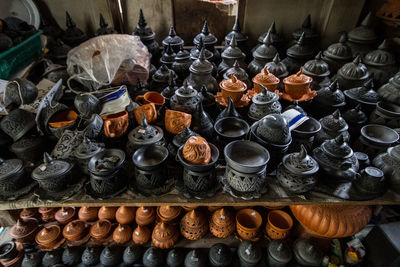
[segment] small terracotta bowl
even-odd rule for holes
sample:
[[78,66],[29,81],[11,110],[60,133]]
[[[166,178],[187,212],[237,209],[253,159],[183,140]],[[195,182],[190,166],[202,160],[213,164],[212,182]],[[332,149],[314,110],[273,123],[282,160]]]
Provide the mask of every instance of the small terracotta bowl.
[[103,115],[102,118],[104,122],[103,125],[104,134],[108,137],[110,138],[114,138],[122,136],[127,130],[129,125],[129,119],[128,112],[126,111],[121,111],[123,112],[115,113],[116,114]]
[[68,109],[69,110],[64,110],[55,114],[55,115],[51,117],[48,123],[50,127],[57,128],[62,128],[70,125],[76,121],[78,117],[77,113],[75,111]]
[[257,238],[262,224],[262,218],[260,214],[256,210],[250,209],[243,209],[239,211],[238,211],[236,215],[236,227],[239,237],[245,240],[253,240]]
[[268,237],[272,239],[284,239],[288,237],[290,230],[293,226],[293,220],[289,214],[281,210],[273,210],[268,213],[267,220],[267,222],[265,230]]
[[136,102],[140,105],[152,103],[156,105],[156,107],[158,107],[164,105],[165,101],[165,99],[163,95],[155,91],[150,91],[142,95],[140,95],[135,98],[135,102]]
[[138,107],[133,110],[133,113],[138,124],[140,124],[142,119],[143,115],[144,114],[148,123],[151,123],[156,121],[157,119],[157,111],[154,103],[148,103],[150,104],[145,104]]

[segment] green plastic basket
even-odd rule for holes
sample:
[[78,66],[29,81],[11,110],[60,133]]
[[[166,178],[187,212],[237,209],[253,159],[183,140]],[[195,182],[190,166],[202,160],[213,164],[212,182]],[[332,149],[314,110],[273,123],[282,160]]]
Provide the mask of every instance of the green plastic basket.
[[7,79],[13,74],[19,71],[38,59],[43,52],[40,36],[43,32],[41,30],[21,43],[0,54],[0,79]]

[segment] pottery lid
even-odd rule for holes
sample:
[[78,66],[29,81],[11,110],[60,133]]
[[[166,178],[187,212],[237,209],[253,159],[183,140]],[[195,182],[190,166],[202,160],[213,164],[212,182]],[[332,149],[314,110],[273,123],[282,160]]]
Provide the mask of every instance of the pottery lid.
[[78,216],[80,220],[84,221],[91,220],[97,218],[99,208],[95,207],[91,207],[83,206],[79,209],[78,214]]
[[400,145],[396,145],[396,146],[388,148],[387,151],[387,152],[389,156],[394,158],[398,161],[400,161]]
[[91,227],[90,230],[90,234],[92,237],[100,239],[106,237],[111,231],[112,225],[110,221],[105,219],[101,220],[99,220],[94,223]]
[[323,53],[323,55],[331,58],[345,60],[351,60],[352,58],[352,51],[350,47],[346,44],[347,40],[347,33],[345,32],[344,31],[341,35],[338,43],[331,44]]
[[174,225],[168,223],[162,222],[158,223],[157,223],[153,230],[152,237],[160,242],[164,242],[168,241],[173,238],[177,235],[177,230]]
[[275,93],[271,92],[264,86],[260,84],[262,91],[258,94],[252,98],[252,102],[259,105],[268,104],[275,102],[279,100],[279,95]]
[[136,220],[145,220],[153,217],[155,213],[154,214],[154,209],[151,207],[140,206],[136,211]]
[[232,31],[225,36],[225,39],[226,43],[230,43],[230,41],[234,38],[235,38],[237,42],[243,42],[247,40],[249,38],[241,32],[241,28],[238,19],[238,17],[236,17],[235,22],[233,26]]
[[207,59],[205,54],[206,52],[205,48],[202,48],[200,51],[199,57],[193,62],[189,68],[189,71],[192,73],[211,73],[213,69],[213,65]]
[[253,57],[259,59],[264,59],[270,61],[276,55],[277,51],[277,49],[272,45],[272,41],[270,35],[270,33],[268,33],[263,40],[262,45],[259,46],[253,53]]
[[320,119],[320,122],[323,128],[328,131],[335,132],[342,132],[347,130],[348,129],[348,125],[344,119],[341,115],[340,111],[337,109],[331,114]]
[[104,150],[104,144],[91,141],[87,136],[85,136],[83,141],[76,149],[74,153],[75,157],[79,159],[85,159],[89,158],[103,150]]
[[83,234],[86,229],[86,223],[80,220],[75,220],[70,222],[64,227],[63,232],[64,237],[68,239],[70,238],[79,237]]
[[317,161],[307,154],[306,148],[302,145],[301,144],[300,152],[298,152],[287,154],[283,157],[282,161],[284,166],[291,172],[295,174],[302,175],[309,175],[313,174],[317,172],[319,168]]
[[41,164],[33,170],[32,174],[32,178],[35,179],[42,180],[64,175],[65,174],[71,170],[73,166],[72,164],[66,161],[53,159],[46,151],[44,154],[44,163]]
[[181,220],[181,224],[184,224],[186,227],[191,228],[200,228],[204,225],[208,223],[208,221],[207,219],[202,212],[198,211],[195,209],[193,209],[185,214],[183,218]]
[[300,37],[293,46],[289,47],[286,52],[287,56],[295,58],[308,58],[312,57],[314,53],[311,46],[305,44],[305,33],[303,32]]
[[283,80],[284,83],[293,84],[308,84],[312,82],[312,78],[304,74],[303,73],[303,68],[301,67],[299,71],[295,74],[291,75],[287,77]]
[[348,35],[350,40],[354,41],[365,42],[374,42],[377,40],[377,36],[373,28],[373,16],[371,12],[370,11],[361,23],[361,25],[357,27],[350,31]]
[[169,44],[173,46],[184,45],[184,41],[181,37],[177,35],[175,30],[173,26],[171,26],[169,32],[168,36],[162,41],[162,45],[165,47],[169,46],[167,45]]
[[245,91],[247,89],[247,85],[243,82],[237,79],[237,77],[232,72],[230,79],[224,80],[219,83],[220,87],[225,90],[237,92]]
[[68,221],[74,217],[76,213],[76,211],[74,207],[61,207],[55,214],[55,219],[59,222],[64,222]]
[[242,68],[240,66],[237,60],[235,60],[233,66],[226,71],[223,76],[224,79],[229,79],[230,76],[231,78],[231,74],[234,74],[239,80],[243,81],[248,79],[248,75],[246,71]]
[[273,59],[273,61],[267,63],[265,66],[271,74],[275,75],[277,77],[281,77],[279,78],[286,77],[289,73],[285,64],[280,61],[279,55],[277,52],[275,56]]
[[[113,233],[113,237],[114,241],[122,239],[126,240],[131,238],[131,227],[128,225],[124,225],[118,224],[118,225],[115,229]],[[128,236],[129,234],[129,238]]]
[[315,59],[307,61],[304,65],[303,68],[303,72],[307,75],[322,77],[329,76],[330,73],[329,66],[323,59],[322,61],[322,52],[320,52],[316,55]]
[[380,101],[380,97],[378,93],[374,90],[373,89],[374,85],[372,79],[370,79],[370,80],[363,84],[363,86],[349,89],[345,91],[345,95],[357,101],[365,104],[369,104],[373,105],[379,102]]
[[337,79],[335,79],[332,83],[328,84],[330,85],[321,89],[317,91],[317,96],[313,99],[318,102],[332,107],[341,106],[345,105],[345,96],[339,87],[339,83]]
[[267,32],[263,33],[260,37],[259,35],[258,42],[262,44],[265,37],[268,33],[270,34],[270,38],[273,44],[274,43],[279,43],[283,41],[283,40],[279,35],[276,30],[276,25],[275,21],[273,21],[270,26]]
[[142,258],[142,248],[138,246],[127,246],[124,251],[123,254],[123,261],[126,265],[135,263],[137,261]]
[[239,60],[244,58],[245,56],[245,55],[237,45],[237,41],[235,36],[233,36],[233,37],[227,48],[223,51],[221,55],[222,59],[239,59]]
[[321,146],[324,152],[330,156],[341,159],[345,159],[350,157],[353,155],[353,151],[346,141],[344,134],[341,134],[336,137],[337,138],[326,140]]
[[155,247],[149,247],[145,252],[143,256],[143,264],[146,266],[162,266],[163,264],[164,259],[164,255],[162,251],[159,249]]
[[184,265],[187,266],[196,267],[200,267],[205,266],[205,265],[207,262],[207,260],[205,256],[200,250],[201,249],[194,249],[190,251],[189,251],[186,256],[185,258]]
[[204,21],[203,27],[201,33],[197,34],[193,40],[193,42],[196,46],[200,41],[200,39],[202,39],[205,45],[214,45],[219,40],[211,33],[210,33],[207,21]]
[[231,251],[229,247],[225,244],[221,243],[217,243],[212,246],[209,251],[209,259],[211,263],[214,266],[227,266],[232,263],[233,256]]
[[34,217],[37,213],[37,209],[33,208],[24,208],[20,213],[19,215],[21,219],[25,220],[26,219]]
[[351,62],[347,63],[341,67],[338,71],[338,74],[348,79],[353,80],[360,80],[365,79],[370,75],[367,68],[362,62],[361,58],[359,55]]
[[176,76],[176,75],[174,71],[170,69],[164,64],[159,68],[157,70],[154,74],[153,73],[152,80],[162,83],[168,83],[169,78],[171,73],[172,73],[175,78]]
[[176,82],[172,73],[171,72],[168,82],[168,86],[164,88],[162,92],[160,93],[166,98],[171,98],[175,93],[175,91],[179,88],[176,86]]
[[38,224],[39,225],[37,220],[33,218],[28,218],[24,220],[20,219],[18,219],[16,223],[11,229],[11,236],[16,239],[22,238],[27,236],[33,232],[38,228]]
[[209,60],[213,57],[213,53],[205,47],[204,43],[202,38],[200,38],[199,42],[195,47],[190,50],[190,59],[194,61],[200,57],[201,50],[204,48],[204,58],[208,60]]
[[319,266],[322,260],[323,255],[322,254],[317,248],[316,246],[312,244],[309,240],[305,239],[299,239],[295,241],[293,248],[294,252],[303,262],[307,263],[307,265],[312,266]]
[[214,224],[222,226],[226,226],[231,224],[234,223],[234,219],[232,214],[226,209],[224,208],[222,208],[217,210],[213,213],[211,221],[214,223]]
[[254,76],[252,80],[253,82],[262,85],[267,86],[271,84],[276,84],[280,82],[280,79],[278,78],[268,70],[267,66],[266,65],[263,69],[263,71]]
[[119,219],[131,221],[133,221],[136,214],[136,209],[135,207],[121,206],[117,209],[116,214],[116,218],[118,222],[119,220]]
[[12,177],[23,169],[23,161],[19,159],[9,159],[7,160],[0,158],[0,180],[5,180]]
[[301,28],[296,29],[292,34],[294,39],[298,40],[297,39],[304,33],[305,34],[305,38],[308,39],[316,38],[318,35],[312,28],[311,20],[311,16],[312,15],[308,14],[303,23],[301,27]]
[[180,206],[160,206],[157,208],[157,212],[160,217],[163,218],[171,220],[174,219],[179,216],[180,213],[182,209]]
[[145,226],[137,225],[137,226],[133,231],[132,236],[133,234],[133,239],[134,241],[137,240],[143,241],[149,238],[151,234],[149,228]]
[[269,114],[259,121],[259,124],[256,130],[257,135],[267,142],[274,144],[283,145],[288,144],[291,140],[291,134],[289,130],[289,125],[285,118],[280,114]]
[[241,242],[238,248],[238,255],[241,260],[247,263],[252,264],[256,264],[261,260],[262,256],[262,252],[260,246],[257,244],[247,240],[246,240],[242,242]]
[[185,127],[179,134],[175,135],[172,141],[172,144],[173,142],[174,146],[179,147],[185,144],[185,143],[190,137],[194,136],[198,136],[198,134],[189,129],[186,125]]
[[362,124],[366,122],[368,118],[367,117],[365,113],[361,110],[361,104],[359,104],[354,107],[354,108],[348,110],[343,113],[343,117],[345,120],[347,122],[355,124]]
[[380,45],[377,50],[372,51],[365,55],[364,60],[365,64],[376,66],[384,66],[391,65],[395,64],[396,60],[394,55],[390,52],[389,51],[388,43],[386,38]]
[[140,36],[140,39],[145,41],[148,40],[154,39],[155,35],[155,34],[152,30],[147,24],[147,22],[144,16],[142,9],[140,9],[138,24],[134,30],[132,34]]
[[190,53],[181,46],[179,51],[178,52],[175,57],[175,61],[184,61],[190,59]]
[[148,124],[144,113],[140,124],[140,125],[133,129],[128,135],[129,142],[136,145],[147,144],[151,144],[160,141],[163,137],[163,131],[160,127],[151,125]]
[[186,80],[183,85],[175,91],[175,95],[180,98],[183,99],[181,98],[187,99],[191,99],[197,97],[198,93],[198,91],[191,86],[188,86]]
[[36,241],[39,245],[44,244],[48,244],[58,239],[61,233],[61,229],[59,225],[49,225],[40,230],[38,234],[36,236]]
[[43,138],[36,136],[32,137],[24,137],[19,140],[11,145],[10,150],[11,151],[15,153],[20,153],[24,152],[31,153],[32,150],[34,150],[39,147],[43,144]]
[[268,243],[267,247],[268,255],[277,262],[286,264],[287,263],[291,261],[292,257],[292,253],[291,249],[284,240],[273,240],[272,241]]
[[166,64],[174,62],[176,55],[176,54],[172,48],[170,44],[168,44],[166,48],[163,52],[160,61],[161,63]]

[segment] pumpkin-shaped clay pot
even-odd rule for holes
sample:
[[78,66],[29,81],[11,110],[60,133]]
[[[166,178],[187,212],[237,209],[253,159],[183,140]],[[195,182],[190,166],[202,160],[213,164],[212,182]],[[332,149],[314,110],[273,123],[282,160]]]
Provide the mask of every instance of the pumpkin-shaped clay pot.
[[153,230],[152,235],[152,241],[155,246],[162,249],[167,249],[171,247],[178,241],[179,235],[178,231],[174,225],[168,223],[162,222],[158,223],[157,223]]
[[136,213],[135,220],[138,225],[143,226],[149,225],[153,223],[154,222],[156,217],[156,213],[154,209],[151,207],[139,207],[136,211]]
[[146,244],[150,239],[151,235],[151,232],[149,228],[145,226],[142,226],[138,225],[134,230],[132,235],[132,239],[135,244],[140,245]]
[[136,208],[134,207],[130,207],[122,206],[117,209],[115,216],[118,223],[123,224],[129,224],[135,221]]
[[197,136],[191,136],[186,142],[183,148],[182,154],[187,163],[195,165],[205,165],[209,163],[211,159],[211,151],[210,147],[208,143],[203,137]]
[[89,232],[85,222],[84,222],[80,220],[75,220],[70,222],[64,227],[63,231],[63,235],[67,241],[69,241],[71,245],[79,245],[84,243],[88,241],[89,237],[88,232]]
[[113,207],[103,206],[99,209],[98,214],[98,219],[101,220],[107,220],[111,221],[115,220],[115,214],[118,208],[117,207]]
[[78,213],[78,216],[79,220],[86,222],[92,222],[97,220],[97,217],[99,208],[95,207],[88,207],[85,206],[81,207]]
[[164,222],[170,222],[174,220],[180,215],[182,208],[178,206],[161,206],[157,207],[157,214],[159,219]]
[[66,224],[70,222],[74,219],[76,215],[76,211],[74,207],[61,207],[55,214],[55,219],[61,224]]
[[229,236],[234,233],[235,229],[235,222],[234,217],[227,209],[223,208],[222,208],[215,211],[212,216],[209,224],[210,230],[211,233],[216,237],[221,238],[225,238]]
[[132,234],[132,230],[130,226],[128,225],[123,225],[119,224],[115,229],[113,233],[113,239],[115,243],[120,244],[124,244],[131,240]]
[[106,244],[111,241],[112,237],[112,225],[110,221],[105,219],[104,219],[96,221],[91,227],[90,230],[90,235],[92,239],[91,239],[93,243],[101,245],[102,244]]
[[46,251],[55,249],[59,247],[63,244],[65,240],[62,235],[61,229],[59,225],[50,225],[41,229],[36,235],[35,240],[42,250]]
[[371,208],[368,206],[335,205],[334,205],[292,205],[290,208],[294,216],[307,231],[309,233],[317,237],[336,238],[341,238],[351,236],[363,229],[370,219],[372,214]]
[[190,240],[197,240],[201,238],[207,233],[208,227],[208,221],[204,214],[199,211],[195,210],[194,210],[187,212],[183,218],[181,219],[180,226],[180,230],[182,235],[186,238]]

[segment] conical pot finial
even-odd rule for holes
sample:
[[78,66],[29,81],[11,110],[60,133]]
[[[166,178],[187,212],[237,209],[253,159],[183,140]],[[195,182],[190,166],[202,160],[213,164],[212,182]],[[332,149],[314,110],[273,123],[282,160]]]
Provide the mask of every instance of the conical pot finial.
[[169,32],[169,36],[172,37],[176,36],[177,35],[175,30],[173,26],[171,26]]
[[305,32],[302,32],[301,36],[300,37],[297,42],[297,43],[299,46],[303,46],[305,42]]
[[203,48],[205,47],[201,48],[199,57],[199,61],[201,62],[205,61],[205,48]]
[[172,48],[170,42],[167,46],[165,53],[165,54],[170,55],[174,54],[174,52]]
[[140,9],[139,18],[138,25],[143,28],[147,26],[147,23],[143,13],[143,11],[144,10]]
[[296,76],[300,76],[302,73],[302,69],[303,69],[301,66],[299,70],[296,74]]
[[340,145],[344,144],[347,140],[346,139],[344,134],[343,133],[339,134],[335,139],[335,142]]
[[204,42],[203,37],[200,37],[199,41],[197,45],[197,49],[199,50],[203,50],[202,49],[204,46]]
[[329,85],[328,89],[329,88],[331,92],[335,92],[335,91],[339,90],[339,84],[337,79],[336,79]]
[[384,39],[382,43],[378,46],[378,49],[381,50],[387,51],[388,49],[389,48],[387,39]]
[[315,60],[321,60],[322,58],[322,51],[319,51],[317,55],[315,56]]
[[108,26],[108,25],[105,20],[101,12],[100,15],[100,27],[103,28],[107,28]]
[[237,81],[237,77],[233,74],[235,73],[231,73],[231,79],[232,83],[236,83]]
[[140,124],[143,128],[147,128],[148,126],[147,120],[145,114],[142,114],[142,119]]
[[311,27],[311,16],[312,15],[308,14],[304,21],[302,25],[302,28],[306,29],[310,29]]
[[374,86],[373,80],[372,78],[368,80],[364,83],[363,87],[368,88],[366,89],[371,90]]
[[271,40],[271,36],[269,31],[264,38],[263,40],[263,44],[267,46],[270,46],[272,42]]
[[239,64],[237,60],[235,60],[233,65],[234,69],[236,69],[240,68]]
[[235,48],[237,47],[237,43],[235,35],[233,35],[231,40],[229,44],[230,47]]
[[169,71],[168,67],[164,64],[161,66],[161,71],[164,72],[165,72]]
[[358,65],[362,63],[361,56],[359,55],[357,55],[355,59],[353,61],[354,64]]
[[271,33],[275,34],[276,32],[276,26],[275,21],[273,21],[270,26],[268,30],[269,33]]
[[240,26],[238,17],[236,17],[235,22],[233,26],[232,31],[240,33],[241,32],[241,28]]
[[165,231],[166,229],[166,223],[165,222],[161,222],[160,224],[160,228],[159,226],[160,230]]
[[332,114],[333,118],[338,120],[340,118],[341,114],[339,109],[336,109]]
[[53,158],[46,152],[44,154],[44,160],[43,160],[45,164],[51,164],[53,162]]
[[176,85],[176,81],[174,80],[174,76],[172,72],[171,72],[169,76],[168,83],[168,85],[170,88],[174,88]]
[[373,23],[373,17],[371,12],[371,10],[363,20],[361,23],[361,26],[363,26],[367,27],[372,25]]
[[348,39],[347,32],[345,31],[343,31],[339,39],[339,43],[343,43],[342,44],[346,43]]
[[299,153],[298,154],[298,158],[302,160],[306,158],[307,156],[307,152],[303,144],[301,144]]
[[189,127],[185,126],[185,127],[182,131],[183,135],[188,136],[190,135],[192,131],[191,131]]
[[72,28],[76,27],[76,25],[72,19],[68,11],[66,11],[66,24],[67,28]]
[[267,67],[264,67],[263,69],[264,75],[269,75],[270,73]]
[[279,53],[276,53],[276,54],[273,59],[273,62],[276,64],[280,63]]
[[266,95],[268,90],[267,87],[261,84],[260,85],[261,89],[262,89],[260,93],[261,94]]
[[210,31],[209,33],[209,29],[207,21],[205,19],[202,30],[201,32],[205,35],[209,35]]

